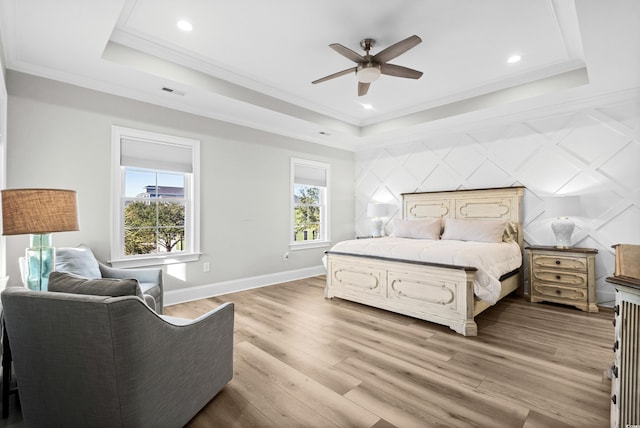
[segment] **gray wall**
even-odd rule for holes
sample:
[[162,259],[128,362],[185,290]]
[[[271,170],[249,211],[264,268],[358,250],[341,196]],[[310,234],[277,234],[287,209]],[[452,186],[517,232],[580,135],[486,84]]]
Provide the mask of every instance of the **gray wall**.
[[[110,157],[111,125],[117,125],[201,140],[201,249],[204,254],[199,262],[169,267],[165,276],[169,290],[319,266],[324,249],[291,251],[288,262],[283,262],[283,252],[288,251],[289,205],[289,164],[291,156],[325,162],[331,164],[331,236],[334,242],[354,237],[354,153],[246,128],[206,118],[20,73],[8,71],[7,86],[9,92],[7,162],[7,188],[42,187],[75,189],[78,193],[80,231],[53,234],[54,246],[73,246],[83,243],[91,247],[99,259],[108,261],[110,244]],[[13,284],[19,279],[17,260],[28,246],[28,236],[7,237],[7,270]],[[202,262],[211,262],[211,272],[203,273]]]

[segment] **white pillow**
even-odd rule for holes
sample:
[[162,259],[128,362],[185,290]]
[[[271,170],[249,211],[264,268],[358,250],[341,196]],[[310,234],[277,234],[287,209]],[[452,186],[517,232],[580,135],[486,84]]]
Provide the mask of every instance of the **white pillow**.
[[400,237],[418,239],[425,239],[438,240],[440,236],[441,224],[441,218],[431,218],[429,219],[417,219],[411,220],[399,219],[395,219],[394,230],[391,236],[394,237]]
[[102,277],[98,262],[90,248],[81,245],[77,247],[59,247],[55,249],[55,271],[75,274],[84,278],[91,279],[98,279]]
[[441,239],[446,240],[458,240],[497,243],[502,242],[503,234],[507,224],[507,220],[488,220],[466,219],[458,219],[446,218],[444,232]]

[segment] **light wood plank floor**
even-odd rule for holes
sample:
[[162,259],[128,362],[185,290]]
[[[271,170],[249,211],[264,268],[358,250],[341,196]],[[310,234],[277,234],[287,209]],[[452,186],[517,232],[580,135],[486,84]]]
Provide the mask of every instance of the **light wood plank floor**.
[[223,302],[235,302],[234,379],[187,425],[192,428],[217,427],[498,427],[608,427],[610,382],[603,376],[612,361],[613,313],[606,309],[597,314],[588,314],[573,308],[540,303],[532,304],[520,297],[508,297],[477,317],[479,337],[463,337],[445,327],[338,299],[323,299],[324,277],[318,277],[167,307],[166,314],[193,319]]

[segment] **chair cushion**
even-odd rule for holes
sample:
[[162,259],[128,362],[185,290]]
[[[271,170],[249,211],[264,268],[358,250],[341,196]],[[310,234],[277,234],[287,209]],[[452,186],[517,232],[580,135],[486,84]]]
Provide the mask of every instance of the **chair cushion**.
[[80,244],[78,247],[56,248],[55,253],[55,271],[70,273],[86,278],[93,279],[98,279],[102,277],[98,262],[90,248]]
[[144,300],[142,292],[136,279],[114,279],[110,278],[88,279],[74,274],[61,272],[52,272],[49,277],[48,290],[52,292],[59,292],[89,295],[111,296],[113,297],[133,295],[138,297]]

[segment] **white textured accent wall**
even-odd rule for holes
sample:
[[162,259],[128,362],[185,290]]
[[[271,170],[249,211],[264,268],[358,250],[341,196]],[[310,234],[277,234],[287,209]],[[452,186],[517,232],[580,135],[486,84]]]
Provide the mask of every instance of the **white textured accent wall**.
[[524,230],[526,243],[533,245],[553,245],[555,239],[550,227],[551,220],[545,212],[545,196],[557,194],[580,195],[581,215],[576,218],[576,229],[573,236],[574,246],[598,249],[596,268],[598,303],[609,304],[614,300],[614,288],[604,280],[613,273],[614,260],[613,243],[640,243],[640,100],[636,99],[594,108],[473,130],[426,137],[420,141],[359,152],[356,156],[356,235],[369,235],[370,220],[366,215],[367,202],[379,202],[393,204],[384,229],[391,233],[393,219],[401,216],[401,193],[425,191],[498,187],[521,185],[526,187],[524,199]]

